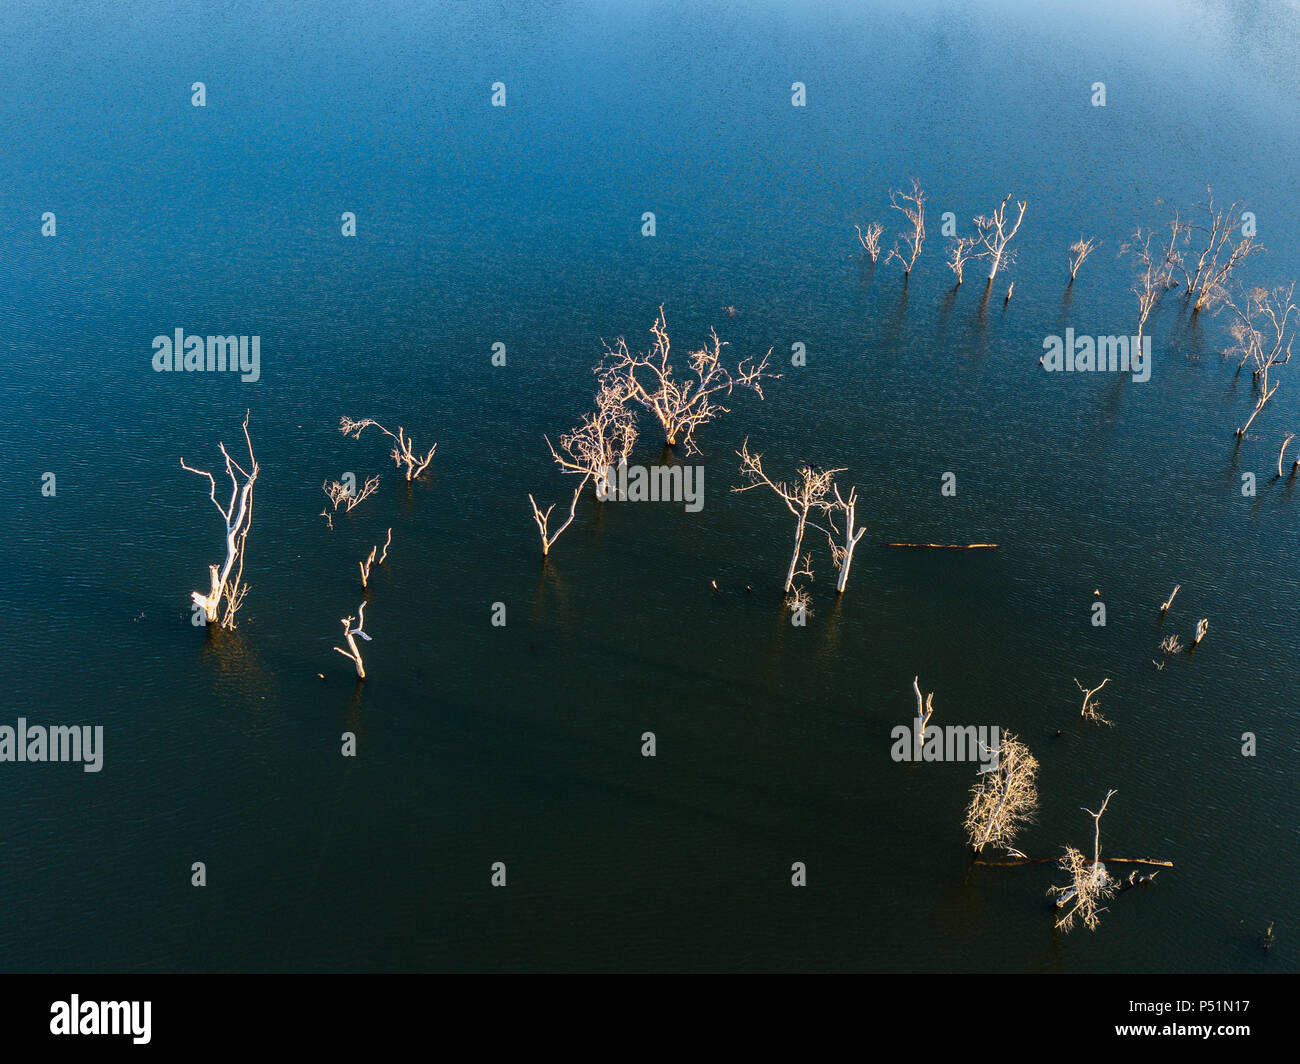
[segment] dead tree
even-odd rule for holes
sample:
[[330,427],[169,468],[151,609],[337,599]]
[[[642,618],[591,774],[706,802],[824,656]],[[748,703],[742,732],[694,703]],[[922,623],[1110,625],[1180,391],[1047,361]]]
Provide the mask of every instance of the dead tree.
[[[1281,446],[1278,457],[1277,474],[1280,479],[1283,475],[1283,457],[1288,445],[1295,436],[1295,434],[1288,434],[1285,438]],[[1300,459],[1296,459],[1292,467],[1293,474],[1297,468],[1300,468]]]
[[856,527],[856,488],[850,489],[847,499],[842,496],[837,485],[831,485],[835,499],[834,508],[843,514],[845,526],[843,534],[844,541],[842,545],[836,542],[833,536],[828,535],[834,564],[838,566],[838,574],[836,588],[837,593],[844,593],[857,544],[865,533],[865,527]]
[[560,437],[560,446],[558,451],[547,436],[546,442],[553,459],[565,473],[594,478],[599,486],[608,482],[609,475],[616,466],[631,457],[638,435],[634,413],[625,405],[630,393],[626,378],[612,377],[603,378],[596,399],[595,411],[584,415],[576,428]]
[[1100,242],[1092,238],[1085,240],[1082,236],[1069,247],[1069,260],[1070,268],[1069,285],[1073,284],[1079,269],[1088,256],[1100,246]]
[[1081,712],[1081,718],[1103,725],[1109,725],[1113,723],[1103,716],[1100,711],[1100,702],[1095,700],[1095,696],[1111,679],[1106,677],[1096,688],[1086,689],[1076,678],[1074,681],[1081,692],[1085,692]]
[[879,242],[884,228],[882,224],[877,222],[871,222],[864,233],[860,226],[855,225],[860,243],[865,251],[871,258],[872,264],[877,261],[880,250]]
[[924,702],[919,684],[919,677],[914,677],[913,688],[917,705],[917,719],[918,723],[915,731],[916,741],[920,744],[924,743],[926,729],[933,713],[932,701],[933,697],[933,692],[928,693],[925,697]]
[[626,460],[631,454],[637,438],[635,417],[625,404],[629,391],[626,379],[614,376],[602,378],[594,412],[585,415],[577,428],[561,436],[558,450],[547,437],[546,442],[553,459],[564,473],[581,477],[573,494],[567,518],[553,533],[550,529],[549,520],[555,504],[542,511],[531,493],[529,499],[542,543],[544,555],[575,518],[577,505],[588,482],[594,480],[598,486],[598,499],[606,498],[611,472],[618,463]]
[[970,846],[978,854],[987,845],[1010,847],[1020,827],[1033,820],[1038,804],[1036,785],[1038,762],[1014,734],[1007,733],[1001,737],[997,753],[997,767],[981,772],[978,780],[972,789],[964,826]]
[[1180,583],[1176,584],[1168,599],[1162,603],[1160,612],[1162,616],[1169,610],[1176,595],[1181,587]]
[[1235,202],[1224,211],[1215,209],[1212,189],[1207,186],[1207,201],[1198,207],[1200,221],[1185,224],[1186,235],[1201,234],[1205,243],[1195,255],[1195,270],[1190,275],[1185,268],[1180,268],[1195,312],[1213,308],[1227,298],[1227,281],[1235,269],[1249,256],[1264,249],[1250,236],[1244,236],[1235,245],[1230,241],[1240,219],[1239,202]]
[[1198,621],[1195,637],[1192,646],[1197,647],[1207,633],[1209,625],[1208,619],[1204,618]]
[[336,511],[341,502],[345,505],[345,512],[349,512],[377,490],[380,481],[378,476],[372,476],[367,479],[359,492],[337,481],[323,483],[323,490],[331,505],[330,512],[323,511],[322,515],[328,518],[332,529],[331,513]]
[[436,442],[423,457],[415,451],[412,439],[406,436],[402,426],[394,433],[372,419],[368,418],[358,421],[343,415],[340,420],[340,432],[349,437],[359,440],[363,432],[369,427],[374,427],[394,441],[391,456],[399,469],[404,469],[405,479],[409,482],[421,476],[431,462],[436,450]]
[[541,537],[544,556],[549,554],[550,548],[575,519],[576,507],[582,492],[590,478],[583,478],[574,491],[566,520],[552,533],[549,528],[549,520],[555,504],[551,504],[544,512],[540,509],[532,494],[528,496],[536,523]]
[[1164,639],[1160,644],[1160,648],[1165,654],[1174,655],[1178,654],[1182,649],[1180,637],[1176,634],[1171,634]]
[[909,276],[912,269],[921,252],[925,237],[924,211],[926,196],[917,179],[913,178],[911,194],[900,190],[890,191],[891,208],[901,212],[912,225],[910,232],[904,232],[899,238],[908,250],[907,258],[901,253],[897,241],[887,257],[887,263],[896,258],[904,266],[905,279]]
[[1139,311],[1138,334],[1138,345],[1140,350],[1145,327],[1150,314],[1166,289],[1171,276],[1168,261],[1160,261],[1151,251],[1152,231],[1139,228],[1134,234],[1131,240],[1120,246],[1120,255],[1132,255],[1138,265],[1138,271],[1131,289],[1137,298]]
[[746,438],[738,455],[741,459],[741,473],[750,483],[731,489],[740,493],[764,485],[774,492],[797,519],[795,541],[784,589],[789,594],[795,578],[804,535],[810,524],[829,536],[830,532],[810,520],[811,514],[828,514],[832,506],[828,497],[834,486],[834,475],[844,469],[823,470],[805,463],[800,469],[799,477],[791,484],[772,481],[763,470],[761,454],[749,452]]
[[1252,380],[1259,392],[1256,405],[1249,419],[1235,432],[1239,440],[1280,385],[1280,380],[1274,380],[1270,387],[1270,373],[1273,367],[1287,364],[1291,356],[1300,314],[1294,299],[1294,281],[1287,287],[1279,286],[1271,291],[1259,286],[1235,300],[1224,297],[1236,316],[1230,331],[1235,343],[1226,353],[1232,355],[1239,354],[1238,374],[1248,361],[1253,363]]
[[191,595],[192,601],[203,609],[208,624],[219,622],[223,629],[235,628],[235,617],[247,592],[247,585],[242,583],[246,541],[252,520],[253,487],[260,470],[254,454],[248,430],[249,411],[245,413],[243,432],[248,450],[248,469],[244,468],[229,455],[222,441],[219,446],[232,487],[230,502],[224,506],[217,500],[215,480],[211,473],[189,466],[182,457],[180,463],[183,469],[207,478],[210,485],[210,499],[221,515],[225,525],[226,558],[221,565],[210,565],[210,587],[207,594],[195,590]]
[[1027,205],[1024,200],[1017,203],[1019,213],[1013,225],[1008,226],[1007,204],[1012,199],[1009,192],[994,213],[975,217],[975,223],[979,231],[979,240],[986,250],[980,256],[989,260],[990,266],[988,281],[991,285],[1002,265],[1011,265],[1014,258],[1014,251],[1008,251],[1007,246],[1016,234],[1023,220]]
[[1103,903],[1115,894],[1119,884],[1107,873],[1105,866],[1100,860],[1100,820],[1106,809],[1110,798],[1117,792],[1113,789],[1108,792],[1099,812],[1084,808],[1094,819],[1094,854],[1090,863],[1075,847],[1067,847],[1059,865],[1071,879],[1065,886],[1050,886],[1048,893],[1057,897],[1056,907],[1063,910],[1056,919],[1056,927],[1064,932],[1071,930],[1077,918],[1088,929],[1094,931],[1105,908]]
[[344,637],[349,649],[345,650],[336,646],[335,650],[354,662],[358,678],[363,680],[366,676],[360,651],[355,641],[357,635],[369,642],[372,638],[363,631],[365,602],[359,606],[356,629],[351,627],[354,618],[349,616],[341,620],[344,632]]
[[[378,547],[376,544],[372,549],[367,559],[359,564],[361,575],[361,582],[363,589],[367,587],[372,564],[374,563]],[[378,560],[379,565],[383,565],[386,559],[388,549],[391,544],[391,526],[387,531],[387,538],[381,555]]]
[[751,389],[763,399],[761,380],[780,376],[768,371],[771,349],[757,364],[751,359],[741,360],[734,373],[723,364],[723,348],[727,346],[711,328],[707,346],[689,354],[691,376],[678,380],[670,363],[670,343],[662,305],[651,329],[654,340],[649,353],[632,353],[621,337],[612,348],[606,345],[605,356],[596,368],[603,389],[610,389],[650,411],[660,423],[669,447],[683,446],[687,454],[699,453],[694,441],[695,431],[729,410],[718,399],[738,387]]
[[977,237],[957,237],[950,247],[950,257],[946,263],[955,274],[957,279],[956,286],[960,287],[964,279],[964,266],[978,242]]

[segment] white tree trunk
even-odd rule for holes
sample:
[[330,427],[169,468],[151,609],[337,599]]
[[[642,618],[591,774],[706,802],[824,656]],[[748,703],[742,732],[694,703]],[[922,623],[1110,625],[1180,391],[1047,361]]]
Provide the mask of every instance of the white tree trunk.
[[785,584],[784,590],[787,594],[791,589],[798,566],[799,555],[805,531],[806,519],[806,513],[799,517],[794,548]]

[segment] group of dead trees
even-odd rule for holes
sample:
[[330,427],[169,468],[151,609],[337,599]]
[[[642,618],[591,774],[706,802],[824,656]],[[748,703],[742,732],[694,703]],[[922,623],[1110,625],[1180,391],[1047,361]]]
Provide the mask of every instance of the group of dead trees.
[[[426,451],[421,451],[400,424],[395,433],[372,418],[357,419],[344,415],[339,420],[339,431],[345,437],[358,440],[371,428],[391,441],[390,456],[408,484],[420,478],[428,469],[436,452],[436,442]],[[358,680],[366,679],[365,663],[356,637],[369,642],[372,638],[364,630],[372,567],[376,564],[383,566],[387,561],[392,541],[392,528],[388,527],[382,549],[375,543],[366,557],[358,562],[363,599],[355,614],[340,619],[346,649],[335,645],[334,650],[353,663]],[[346,502],[347,513],[378,489],[379,476],[368,477],[360,492],[339,484],[326,485],[326,492],[337,510],[338,500]]]
[[[190,594],[196,609],[202,609],[206,624],[218,624],[223,629],[232,629],[249,587],[243,581],[247,541],[253,516],[253,489],[260,471],[248,430],[249,416],[247,410],[242,427],[248,454],[247,463],[238,462],[227,450],[223,442],[218,444],[231,485],[231,498],[224,505],[217,497],[217,482],[211,473],[180,460],[182,468],[209,480],[209,496],[224,522],[226,555],[223,563],[210,566],[210,586],[207,592],[195,591]],[[372,426],[393,440],[392,457],[409,482],[420,477],[428,467],[436,449],[436,444],[424,453],[419,452],[401,427],[394,434],[372,419],[359,421],[344,416],[340,421],[340,432],[355,439]],[[358,491],[353,480],[327,482],[323,488],[332,508],[323,512],[333,529],[332,513],[342,504],[348,513],[378,489],[379,477],[371,476]],[[364,600],[355,615],[340,619],[347,648],[333,648],[353,662],[359,679],[365,679],[364,663],[356,639],[371,640],[364,630]],[[363,593],[368,589],[373,564],[385,564],[393,536],[390,526],[381,552],[377,543],[359,564]]]
[[[1078,920],[1090,931],[1096,928],[1105,903],[1124,887],[1152,881],[1156,872],[1144,876],[1135,871],[1125,883],[1110,875],[1101,859],[1100,821],[1116,791],[1108,791],[1099,810],[1084,809],[1094,820],[1094,841],[1091,860],[1073,844],[1064,847],[1060,858],[1031,858],[1012,845],[1020,829],[1035,820],[1039,799],[1037,788],[1038,762],[1016,735],[1006,734],[1001,739],[996,766],[982,772],[972,790],[963,826],[977,865],[1005,867],[1055,863],[1067,881],[1048,887],[1048,894],[1056,898],[1056,928],[1068,933]],[[1112,863],[1171,868],[1171,862],[1144,858],[1111,858]],[[1000,859],[986,859],[981,856],[988,847],[1004,848],[1006,856]]]
[[[963,828],[976,865],[1005,867],[1053,863],[1066,875],[1066,883],[1049,887],[1048,894],[1056,897],[1056,927],[1068,932],[1077,921],[1094,930],[1106,901],[1123,886],[1108,873],[1101,859],[1100,820],[1116,791],[1108,791],[1099,811],[1086,810],[1094,819],[1094,842],[1091,860],[1072,844],[1064,847],[1060,858],[1032,858],[1013,846],[1020,830],[1035,820],[1039,804],[1038,782],[1039,762],[1017,736],[1009,732],[997,737],[989,745],[980,744],[981,767],[966,808]],[[922,742],[934,713],[933,693],[923,696],[918,679],[912,683],[916,704],[915,741]],[[1112,863],[1170,867],[1170,861],[1143,859],[1112,859]],[[988,859],[982,855],[991,847],[1005,850],[1004,858]],[[1150,881],[1153,876],[1140,876],[1135,871],[1127,885]],[[1085,694],[1085,713],[1088,703],[1104,683]]]
[[763,381],[780,376],[769,371],[771,349],[759,360],[748,358],[730,364],[725,343],[712,328],[704,345],[686,355],[687,368],[683,373],[674,368],[672,349],[663,306],[650,328],[652,342],[647,352],[633,351],[622,337],[605,348],[602,359],[594,369],[598,384],[594,410],[584,415],[575,428],[559,437],[558,447],[546,436],[546,445],[562,473],[577,478],[565,518],[554,529],[550,526],[555,503],[543,510],[531,492],[528,496],[545,555],[574,520],[585,487],[594,481],[598,500],[602,501],[614,470],[629,459],[639,436],[637,410],[647,411],[657,424],[666,446],[687,455],[698,454],[697,432],[730,409],[723,402],[736,389],[750,390],[763,400]]
[[[1009,246],[1022,224],[1027,207],[1026,201],[1017,201],[1014,212],[1008,208],[1012,197],[1009,192],[996,209],[974,217],[975,234],[951,236],[947,264],[955,275],[957,288],[963,283],[965,266],[972,258],[988,262],[987,283],[990,287],[1000,271],[1014,261],[1015,251]],[[912,178],[910,190],[891,190],[890,207],[902,215],[906,223],[886,257],[886,264],[897,259],[907,280],[922,252],[926,237],[926,209],[927,195],[917,179]],[[879,259],[884,225],[873,221],[863,230],[861,226],[855,225],[861,247],[873,264]],[[1091,251],[1090,247],[1071,264],[1071,281],[1083,259]]]

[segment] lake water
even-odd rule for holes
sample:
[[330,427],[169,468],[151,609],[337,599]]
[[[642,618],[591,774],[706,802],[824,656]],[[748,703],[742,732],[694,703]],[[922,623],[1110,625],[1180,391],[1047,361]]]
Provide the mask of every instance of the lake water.
[[[1134,333],[1137,310],[1119,243],[1213,191],[1253,212],[1267,253],[1247,261],[1242,280],[1271,286],[1300,276],[1298,12],[1290,4],[1137,4],[470,4],[105,3],[7,4],[0,19],[0,298],[0,445],[7,460],[7,534],[0,543],[5,723],[103,725],[104,768],[0,762],[0,968],[7,970],[704,970],[1295,971],[1300,947],[1288,910],[1300,866],[1294,638],[1300,627],[1297,483],[1272,479],[1282,437],[1300,429],[1300,380],[1289,375],[1239,447],[1233,436],[1254,400],[1226,360],[1229,314],[1191,316],[1176,290],[1152,314],[1152,379],[1041,371],[1046,335]],[[589,495],[544,565],[526,495],[565,509],[570,488],[545,449],[589,407],[602,338],[642,347],[659,304],[682,354],[716,328],[737,355],[772,353],[783,376],[700,434],[706,505],[596,504]],[[1039,815],[1016,842],[1034,857],[1091,845],[1091,809],[1112,789],[1102,855],[1170,859],[1152,887],[1119,896],[1096,932],[1052,930],[1051,866],[972,868],[960,826],[975,764],[896,764],[889,732],[912,718],[912,676],[935,693],[935,724],[994,725],[1017,732],[1041,761]],[[770,494],[732,494],[744,438],[784,477],[803,459],[847,469],[867,531],[842,600],[822,544],[807,627],[793,627],[780,595],[794,522]],[[252,588],[234,633],[192,627],[188,597],[222,553],[220,518],[180,459],[214,470],[247,409],[261,468],[245,576]],[[939,216],[952,210],[963,231],[1010,192],[1029,203],[1017,250],[986,302],[978,263],[954,293]],[[261,379],[153,372],[151,340],[174,331],[261,336]],[[865,269],[852,224],[898,225],[887,194],[916,175],[929,193],[929,239],[906,287],[896,263]],[[341,437],[339,416],[374,416],[438,447],[429,477],[407,489],[378,437]],[[360,599],[356,563],[392,527],[390,561],[371,582],[364,685],[331,648]],[[380,492],[327,530],[320,484],[348,472],[382,475]],[[1165,633],[1189,641],[1200,616],[1212,622],[1203,646],[1154,668]],[[1068,292],[1065,247],[1082,233],[1103,241]],[[1103,691],[1109,729],[1081,722],[1076,678]],[[996,552],[900,551],[890,541],[997,542]],[[636,462],[661,462],[662,441],[644,415]],[[1156,611],[1176,582],[1183,586],[1163,627]]]

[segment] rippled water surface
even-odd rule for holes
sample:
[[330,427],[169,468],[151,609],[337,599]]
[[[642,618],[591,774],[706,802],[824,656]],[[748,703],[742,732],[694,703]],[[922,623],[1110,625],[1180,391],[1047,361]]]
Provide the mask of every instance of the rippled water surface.
[[[1297,9],[1291,4],[711,4],[320,4],[8,4],[0,15],[0,445],[7,460],[6,533],[0,540],[0,660],[10,697],[0,722],[103,724],[105,768],[0,763],[0,967],[8,970],[831,969],[1050,971],[1296,969],[1288,903],[1299,870],[1293,646],[1299,626],[1296,482],[1272,479],[1281,438],[1300,429],[1300,380],[1287,378],[1239,448],[1232,437],[1253,399],[1226,361],[1228,314],[1191,316],[1175,291],[1154,312],[1151,381],[1041,371],[1045,335],[1132,333],[1136,308],[1119,243],[1214,191],[1254,212],[1266,254],[1248,261],[1242,280],[1272,285],[1300,275]],[[737,356],[773,350],[784,376],[702,433],[705,508],[588,501],[543,566],[526,494],[561,501],[567,489],[544,446],[588,407],[602,339],[642,344],[660,303],[681,358],[715,326]],[[1049,866],[971,869],[960,826],[974,765],[893,763],[889,730],[910,718],[916,674],[935,695],[936,723],[996,724],[1019,733],[1041,760],[1041,812],[1017,843],[1034,856],[1091,844],[1090,808],[1117,789],[1103,824],[1107,854],[1173,860],[1152,888],[1121,896],[1095,933],[1052,931]],[[801,459],[847,468],[868,530],[842,601],[822,544],[807,628],[792,628],[780,601],[793,521],[771,496],[731,493],[744,438],[787,476]],[[207,633],[189,623],[188,595],[221,551],[220,519],[180,459],[211,468],[248,409],[261,468],[246,576],[252,587],[237,631]],[[952,210],[963,228],[1009,192],[1029,202],[1017,259],[986,299],[977,266],[957,292],[941,258],[940,214]],[[916,175],[929,192],[930,240],[906,287],[896,264],[863,267],[852,224],[890,217],[887,192]],[[152,337],[174,331],[261,336],[261,380],[152,371]],[[342,438],[338,416],[372,414],[439,445],[429,478],[407,489],[377,438]],[[371,587],[365,686],[331,648],[359,600],[356,561],[392,526],[391,558]],[[320,484],[346,470],[383,476],[379,494],[326,529]],[[1202,615],[1212,623],[1201,649],[1153,668],[1164,634],[1190,635]],[[1107,729],[1081,723],[1074,678],[1106,687]],[[1104,242],[1068,291],[1064,248],[1083,232]],[[883,546],[894,541],[998,542],[991,552],[906,552]],[[660,462],[662,442],[645,422],[636,461]],[[1179,581],[1183,587],[1163,628],[1156,607]],[[508,888],[488,886],[493,861],[507,863]],[[1095,589],[1108,609],[1105,628],[1090,624]],[[359,757],[340,757],[341,732],[357,734]],[[806,862],[808,887],[790,887],[792,862]],[[341,212],[357,213],[357,237],[340,236]],[[656,732],[657,758],[640,757],[642,732]],[[1258,942],[1270,920],[1281,932],[1270,954]],[[192,862],[206,862],[208,886],[190,886]]]

